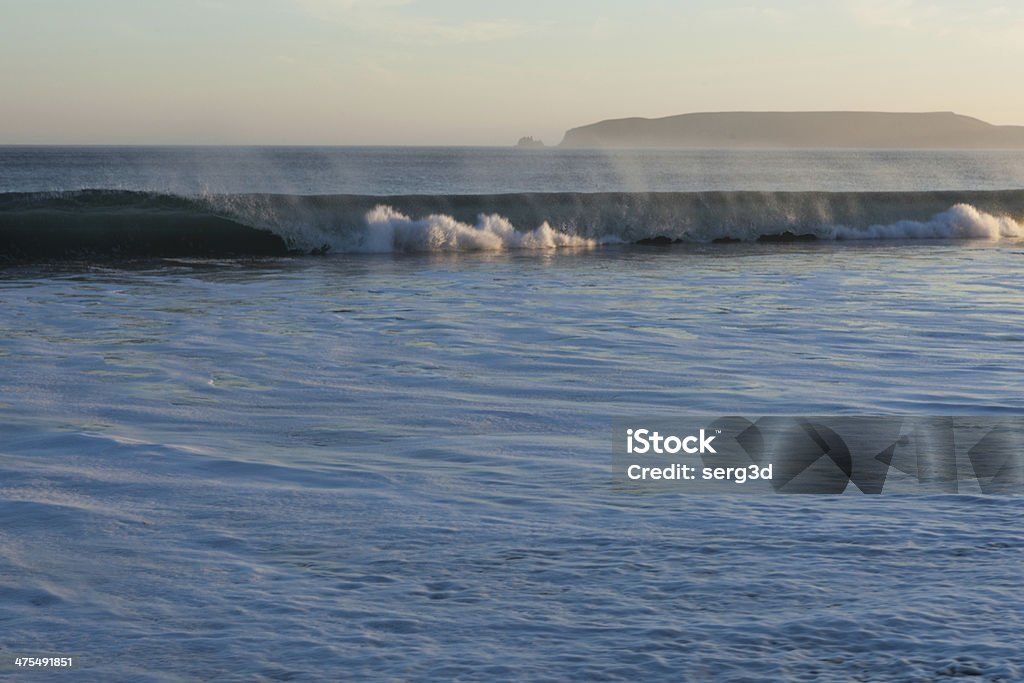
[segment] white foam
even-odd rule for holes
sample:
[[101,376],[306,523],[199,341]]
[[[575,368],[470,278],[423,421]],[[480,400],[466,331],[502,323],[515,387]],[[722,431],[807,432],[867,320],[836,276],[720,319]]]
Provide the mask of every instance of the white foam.
[[379,205],[366,214],[367,230],[361,237],[355,251],[382,253],[395,252],[443,252],[502,251],[514,249],[536,250],[562,248],[595,248],[599,241],[558,231],[545,222],[535,229],[525,232],[516,229],[509,220],[497,214],[479,215],[476,225],[465,224],[446,214],[433,214],[421,219],[413,219],[387,205]]
[[[269,229],[282,237],[291,248],[303,251],[329,251],[335,253],[456,252],[495,252],[515,250],[592,249],[604,245],[661,237],[689,242],[707,242],[725,238],[753,241],[761,237],[785,233],[812,234],[820,240],[1024,239],[1024,224],[1010,215],[988,213],[968,203],[958,203],[926,219],[880,222],[902,214],[897,211],[883,211],[870,222],[854,225],[838,220],[828,205],[785,207],[777,197],[736,206],[719,199],[710,207],[681,201],[680,207],[640,202],[635,205],[604,204],[599,201],[589,209],[567,214],[556,200],[550,213],[535,205],[513,224],[518,205],[508,198],[479,213],[475,223],[464,222],[451,215],[392,206],[384,197],[368,212],[350,199],[253,196],[203,198],[213,210],[255,227]],[[907,200],[907,215],[925,216],[919,200]],[[880,213],[869,202],[861,213],[868,215]]]
[[989,240],[1012,239],[1024,237],[1024,224],[1008,216],[997,216],[980,210],[970,204],[959,203],[925,221],[904,220],[884,225],[875,225],[865,228],[853,228],[845,226],[833,226],[824,237],[828,239],[847,240],[908,239],[984,239]]

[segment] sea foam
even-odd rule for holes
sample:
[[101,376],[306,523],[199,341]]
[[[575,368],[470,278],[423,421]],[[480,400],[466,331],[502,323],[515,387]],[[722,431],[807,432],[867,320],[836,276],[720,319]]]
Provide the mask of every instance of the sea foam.
[[380,204],[366,214],[366,230],[354,251],[386,253],[395,251],[404,252],[438,252],[501,251],[511,249],[593,248],[599,245],[598,240],[558,231],[545,222],[538,227],[528,231],[517,230],[510,220],[497,214],[479,215],[475,225],[470,225],[445,214],[434,214],[415,220],[387,205]]
[[866,228],[853,228],[845,226],[836,226],[821,235],[825,239],[848,240],[912,239],[981,239],[988,240],[1015,239],[1024,237],[1024,224],[1009,216],[991,214],[965,203],[959,203],[925,221],[902,220],[891,224],[873,225]]

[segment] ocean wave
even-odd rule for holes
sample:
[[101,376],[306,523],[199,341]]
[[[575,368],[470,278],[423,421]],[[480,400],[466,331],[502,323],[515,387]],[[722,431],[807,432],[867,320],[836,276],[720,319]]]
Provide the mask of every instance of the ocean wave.
[[190,197],[119,190],[84,190],[68,192],[0,194],[0,256],[9,260],[77,258],[97,255],[136,258],[180,256],[270,256],[298,253],[464,252],[517,250],[588,249],[615,243],[643,243],[817,240],[1024,239],[1024,190],[871,193],[859,192],[547,193],[483,195],[409,195],[405,196],[225,194]]

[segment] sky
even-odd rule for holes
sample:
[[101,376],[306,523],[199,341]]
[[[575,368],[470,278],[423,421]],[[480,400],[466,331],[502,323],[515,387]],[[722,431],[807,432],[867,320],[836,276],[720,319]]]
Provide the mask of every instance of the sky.
[[1024,124],[1024,3],[947,0],[789,0],[773,2],[714,0],[201,0],[0,0],[0,144],[176,144],[509,145],[527,134],[556,145],[566,129],[604,119],[632,116],[657,117],[696,111],[823,110],[954,111],[999,124]]

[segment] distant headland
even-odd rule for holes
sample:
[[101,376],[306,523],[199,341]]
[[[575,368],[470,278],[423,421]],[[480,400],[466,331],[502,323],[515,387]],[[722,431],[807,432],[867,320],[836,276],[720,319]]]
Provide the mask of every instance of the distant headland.
[[1024,126],[1000,126],[950,112],[909,113],[830,111],[826,112],[727,112],[691,113],[654,119],[632,118],[606,120],[568,130],[559,146],[568,147],[668,148],[737,148],[741,149],[802,148],[979,149],[1024,149]]

